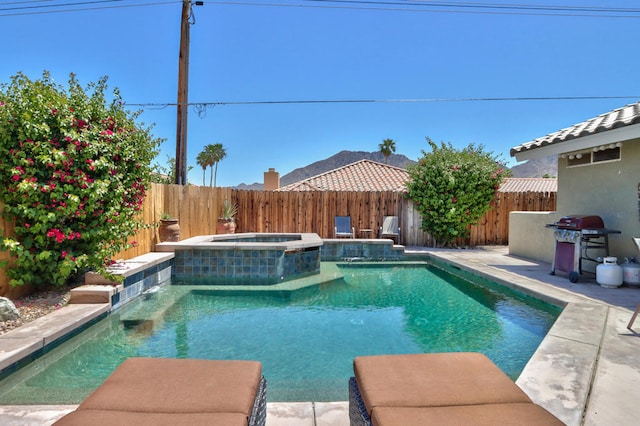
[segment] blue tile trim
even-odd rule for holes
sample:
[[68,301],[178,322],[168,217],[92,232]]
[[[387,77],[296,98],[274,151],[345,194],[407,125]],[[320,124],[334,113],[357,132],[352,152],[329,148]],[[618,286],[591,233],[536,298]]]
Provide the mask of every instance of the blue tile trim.
[[147,268],[128,277],[124,281],[122,291],[113,295],[111,301],[112,308],[115,309],[125,304],[134,299],[148,289],[157,285],[169,279],[172,274],[174,259],[170,259]]
[[[181,282],[209,284],[249,284],[271,284],[320,273],[320,247],[313,247],[297,250],[272,249],[240,250],[214,250],[207,247],[200,248],[179,249],[175,250],[175,264],[172,275]],[[273,238],[279,240],[283,238]]]
[[95,324],[109,315],[109,311],[104,313],[96,317],[70,332],[54,340],[45,346],[33,352],[27,356],[6,367],[0,371],[0,381],[26,365],[39,358],[51,350],[85,330],[89,327]]
[[339,261],[347,259],[358,258],[373,260],[400,260],[404,258],[404,250],[394,249],[392,241],[381,243],[380,241],[373,243],[369,243],[361,241],[345,240],[325,240],[321,250],[321,260],[326,261]]

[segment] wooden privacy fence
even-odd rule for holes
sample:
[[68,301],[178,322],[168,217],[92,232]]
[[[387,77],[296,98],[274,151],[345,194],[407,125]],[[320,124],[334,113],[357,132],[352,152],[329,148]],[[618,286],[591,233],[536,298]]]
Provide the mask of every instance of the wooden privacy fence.
[[[153,184],[142,209],[146,212],[152,212],[153,222],[159,221],[161,212],[166,212],[180,220],[181,239],[199,235],[216,234],[216,223],[225,199],[238,205],[237,232],[275,232],[292,233],[309,232],[316,233],[322,238],[334,238],[334,216],[350,216],[358,238],[367,234],[359,232],[364,229],[373,230],[373,236],[377,235],[385,215],[399,216],[403,244],[410,246],[432,246],[433,241],[429,234],[421,230],[422,217],[414,208],[412,202],[401,193],[389,191],[377,192],[333,191],[300,191],[292,192],[239,190],[227,188],[212,188],[196,186],[161,185]],[[498,193],[494,206],[477,225],[471,227],[470,239],[457,241],[461,245],[508,245],[509,215],[510,211],[554,211],[556,207],[556,193],[525,192],[521,193]],[[151,251],[158,241],[157,228],[150,228],[137,237],[138,247],[121,254],[121,258],[128,258]]]
[[[338,191],[334,192],[322,191],[278,192],[233,190],[231,199],[239,205],[238,232],[313,232],[324,238],[334,238],[334,216],[350,216],[358,238],[362,236],[359,230],[372,228],[374,237],[382,225],[383,216],[389,215],[398,216],[401,229],[401,243],[408,246],[433,246],[433,240],[429,234],[421,230],[422,216],[414,209],[413,202],[397,192],[358,192]],[[477,225],[471,227],[470,239],[457,241],[461,245],[508,245],[509,215],[510,211],[554,211],[556,207],[556,193],[527,193],[499,193],[494,206]]]
[[[401,244],[408,246],[433,246],[433,241],[429,234],[421,230],[421,215],[415,211],[412,201],[405,198],[404,194],[396,192],[302,191],[298,192],[252,191],[207,187],[152,184],[144,203],[142,218],[150,226],[134,237],[137,246],[117,255],[115,259],[127,259],[153,251],[155,244],[159,242],[157,226],[163,212],[179,219],[181,239],[202,235],[216,234],[217,220],[225,199],[238,205],[237,232],[317,233],[321,238],[334,238],[334,216],[350,216],[357,237],[364,236],[363,229],[373,230],[373,236],[377,236],[385,215],[398,216],[401,229]],[[556,207],[556,193],[527,193],[498,193],[494,206],[477,225],[471,227],[470,239],[457,241],[458,245],[508,245],[509,215],[510,211],[554,211]],[[0,271],[0,295],[9,293],[4,271]],[[11,235],[12,225],[0,219],[0,227],[6,235]],[[7,259],[7,253],[0,253],[0,258]]]
[[189,186],[152,184],[142,207],[144,221],[150,226],[138,234],[134,239],[138,246],[118,254],[116,258],[127,259],[153,251],[156,243],[160,243],[157,226],[163,213],[179,220],[181,239],[189,238],[193,236],[215,234],[217,219],[221,211],[224,200],[232,201],[234,191],[229,188],[213,188],[198,186]]
[[518,193],[508,192],[498,192],[493,208],[487,212],[477,225],[470,226],[470,238],[466,241],[460,241],[459,244],[467,244],[472,246],[487,245],[507,245],[509,232],[509,214],[513,211],[556,211],[557,192],[522,192]]
[[316,233],[323,238],[334,238],[334,216],[349,216],[358,237],[362,229],[377,230],[381,225],[382,215],[398,215],[404,204],[403,194],[395,192],[349,192],[343,191],[335,192],[313,191],[287,192],[257,191],[234,191],[232,199],[238,204],[239,210],[237,221],[239,232],[309,232]]

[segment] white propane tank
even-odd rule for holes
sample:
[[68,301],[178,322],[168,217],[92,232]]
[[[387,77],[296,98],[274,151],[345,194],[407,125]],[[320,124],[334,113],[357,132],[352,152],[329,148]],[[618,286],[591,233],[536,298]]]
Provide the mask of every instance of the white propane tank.
[[621,266],[623,270],[623,282],[630,286],[640,286],[640,264],[636,263],[623,263]]
[[621,266],[617,264],[617,257],[605,257],[602,264],[598,265],[596,269],[596,280],[599,285],[606,288],[616,288],[623,284],[623,270]]

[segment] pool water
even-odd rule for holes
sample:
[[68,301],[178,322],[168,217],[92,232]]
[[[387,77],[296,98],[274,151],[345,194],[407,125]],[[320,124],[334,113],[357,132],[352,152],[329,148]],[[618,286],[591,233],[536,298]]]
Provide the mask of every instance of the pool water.
[[342,278],[294,291],[224,291],[208,286],[171,285],[125,306],[25,367],[0,381],[0,404],[77,404],[94,389],[125,359],[132,356],[220,359],[252,359],[261,361],[267,382],[268,401],[343,401],[348,399],[347,380],[352,374],[353,358],[360,355],[458,351],[476,351],[484,353],[512,378],[517,377],[559,314],[558,308],[494,285],[473,283],[427,264],[378,263],[374,264],[333,264],[323,262],[322,267],[340,271]]

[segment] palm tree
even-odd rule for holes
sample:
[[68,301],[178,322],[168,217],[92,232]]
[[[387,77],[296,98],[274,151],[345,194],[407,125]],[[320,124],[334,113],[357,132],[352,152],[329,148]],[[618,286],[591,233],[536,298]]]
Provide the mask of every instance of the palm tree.
[[385,163],[386,165],[388,161],[388,157],[396,151],[395,141],[392,139],[384,139],[382,143],[378,145],[381,153],[382,153],[385,158]]
[[[210,158],[211,162],[212,171],[210,179],[210,188],[212,185],[211,181],[213,178],[213,187],[216,187],[217,173],[218,163],[226,157],[226,151],[221,143],[217,143],[212,145],[208,145],[205,147],[205,151]],[[213,169],[215,165],[215,170]]]
[[207,158],[207,154],[204,150],[198,154],[198,155],[196,159],[197,164],[201,166],[203,169],[203,186],[205,186],[205,176],[206,168],[210,165],[209,163],[209,159]]

